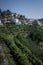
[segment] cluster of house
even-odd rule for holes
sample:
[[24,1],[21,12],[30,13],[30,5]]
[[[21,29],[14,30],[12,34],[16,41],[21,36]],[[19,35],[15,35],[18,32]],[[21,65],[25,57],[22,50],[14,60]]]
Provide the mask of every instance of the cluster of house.
[[[7,15],[4,16],[4,18],[0,18],[0,25],[1,25],[12,22],[13,23],[18,25],[21,24],[27,24],[32,25],[32,23],[36,20],[34,19],[29,19],[25,18],[25,16],[14,13]],[[41,25],[40,21],[37,20],[38,25],[42,26],[42,23]]]
[[25,18],[25,16],[14,13],[11,14],[6,16],[6,14],[4,18],[0,18],[0,25],[4,25],[3,24],[11,22],[19,25],[20,24],[28,24],[32,25],[32,21],[33,23],[34,19],[29,19]]

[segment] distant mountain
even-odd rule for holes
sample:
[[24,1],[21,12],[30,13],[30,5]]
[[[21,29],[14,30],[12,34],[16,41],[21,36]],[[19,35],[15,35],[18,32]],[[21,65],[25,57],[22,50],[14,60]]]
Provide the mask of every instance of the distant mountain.
[[42,19],[38,19],[43,25],[43,17]]

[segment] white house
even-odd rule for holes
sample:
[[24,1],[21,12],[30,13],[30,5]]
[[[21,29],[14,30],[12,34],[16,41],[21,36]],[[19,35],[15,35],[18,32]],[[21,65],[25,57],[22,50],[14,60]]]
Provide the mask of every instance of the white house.
[[3,25],[2,21],[0,19],[0,25]]
[[21,21],[20,20],[16,18],[17,19],[13,18],[11,21],[16,24],[21,24]]
[[1,24],[1,19],[0,22]]

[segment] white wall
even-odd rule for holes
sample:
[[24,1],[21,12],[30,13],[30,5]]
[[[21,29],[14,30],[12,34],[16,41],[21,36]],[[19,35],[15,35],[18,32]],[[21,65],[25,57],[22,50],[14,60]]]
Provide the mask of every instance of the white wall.
[[13,22],[17,24],[21,24],[21,21],[18,19],[12,19],[12,23]]
[[0,19],[0,25],[4,25],[3,24]]
[[1,19],[0,22],[1,24]]

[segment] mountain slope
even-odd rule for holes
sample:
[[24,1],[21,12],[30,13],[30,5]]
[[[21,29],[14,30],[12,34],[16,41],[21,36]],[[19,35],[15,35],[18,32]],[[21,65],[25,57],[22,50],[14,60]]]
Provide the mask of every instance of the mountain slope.
[[[4,51],[5,57],[6,57],[8,61],[8,65],[43,65],[43,28],[39,27],[41,26],[37,26],[31,25],[33,26],[29,25],[17,25],[11,24],[7,24],[3,26],[0,26],[0,43],[1,41],[0,45],[1,43]],[[40,40],[39,41],[39,39],[40,39]]]

